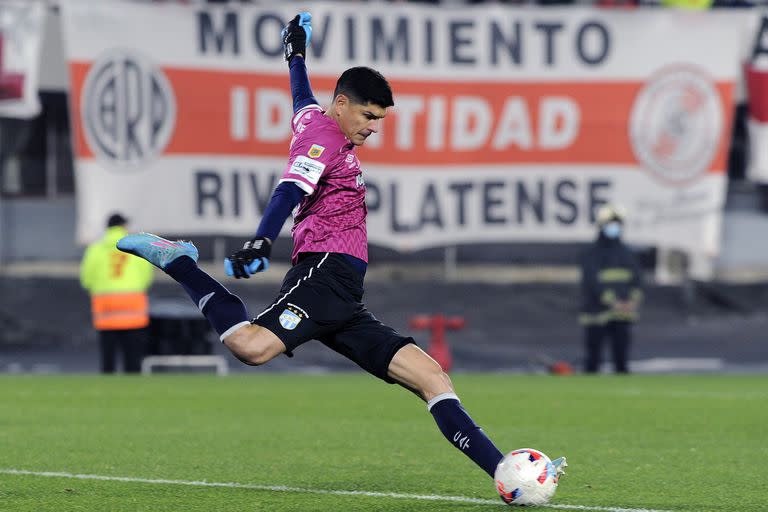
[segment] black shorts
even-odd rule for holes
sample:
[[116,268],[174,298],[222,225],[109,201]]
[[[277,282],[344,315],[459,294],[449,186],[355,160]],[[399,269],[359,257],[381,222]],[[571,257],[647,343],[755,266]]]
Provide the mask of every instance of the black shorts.
[[311,253],[306,255],[286,274],[278,298],[254,319],[252,323],[265,327],[277,336],[287,346],[286,354],[292,357],[292,351],[305,342],[315,339],[354,362],[368,372],[390,383],[394,382],[387,374],[389,365],[396,352],[404,346],[414,342],[413,338],[403,336],[379,321],[367,310],[362,302],[363,290],[363,276],[339,253]]

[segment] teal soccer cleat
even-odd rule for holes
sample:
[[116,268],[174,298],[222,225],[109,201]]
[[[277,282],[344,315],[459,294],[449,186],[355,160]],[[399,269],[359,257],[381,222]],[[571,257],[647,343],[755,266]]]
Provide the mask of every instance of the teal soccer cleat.
[[144,259],[161,269],[165,269],[167,265],[179,257],[186,256],[190,257],[193,261],[197,262],[198,256],[198,250],[191,242],[175,241],[170,241],[149,233],[140,233],[128,235],[122,238],[117,242],[116,246],[120,251],[135,255]]

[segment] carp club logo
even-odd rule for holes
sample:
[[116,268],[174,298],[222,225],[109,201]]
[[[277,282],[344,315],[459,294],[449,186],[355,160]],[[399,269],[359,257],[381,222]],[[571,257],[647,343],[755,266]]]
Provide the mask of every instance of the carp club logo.
[[694,68],[687,67],[666,70],[652,78],[639,92],[634,102],[630,118],[630,139],[633,151],[639,162],[656,177],[668,182],[686,182],[706,172],[717,152],[723,129],[723,114],[719,95],[711,79]]
[[93,152],[99,157],[120,166],[136,166],[150,161],[163,152],[169,141],[174,130],[176,114],[176,103],[172,87],[162,70],[146,57],[132,50],[112,50],[99,57],[88,71],[81,94],[81,113],[86,141]]

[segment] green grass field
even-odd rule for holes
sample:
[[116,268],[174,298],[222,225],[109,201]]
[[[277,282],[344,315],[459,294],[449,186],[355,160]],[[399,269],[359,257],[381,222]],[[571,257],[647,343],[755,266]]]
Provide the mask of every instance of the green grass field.
[[[220,378],[208,376],[105,377],[97,376],[0,376],[0,511],[392,511],[499,510],[505,507],[497,498],[491,480],[442,437],[422,402],[398,386],[388,386],[364,374],[316,376],[258,374]],[[454,382],[466,408],[503,451],[534,446],[552,457],[567,455],[570,467],[553,500],[554,508],[569,510],[768,511],[768,376],[699,376],[561,377],[501,375],[455,375]],[[448,496],[465,498],[456,502],[440,498]],[[364,491],[346,494],[335,491]]]

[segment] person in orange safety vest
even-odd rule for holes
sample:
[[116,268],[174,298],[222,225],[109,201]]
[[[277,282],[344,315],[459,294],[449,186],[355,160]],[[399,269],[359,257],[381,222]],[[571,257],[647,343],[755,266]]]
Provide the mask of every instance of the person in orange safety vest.
[[146,348],[148,337],[147,328],[149,324],[149,302],[147,292],[153,280],[153,266],[142,259],[116,250],[116,242],[126,234],[127,219],[119,213],[114,213],[108,219],[106,232],[102,238],[87,247],[80,266],[80,283],[90,293],[93,325],[100,335],[101,373],[115,373],[118,351],[122,352],[123,370],[127,373],[138,373]]

